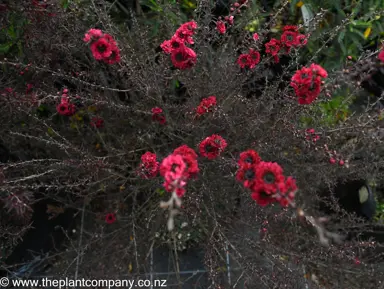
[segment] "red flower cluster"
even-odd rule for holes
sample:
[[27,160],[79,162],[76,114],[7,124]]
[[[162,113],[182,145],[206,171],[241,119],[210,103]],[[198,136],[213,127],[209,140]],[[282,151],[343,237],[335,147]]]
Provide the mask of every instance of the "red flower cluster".
[[196,113],[199,115],[202,115],[208,112],[211,112],[214,107],[215,107],[217,103],[216,98],[215,96],[211,96],[207,98],[205,98],[201,101],[199,105],[196,109]]
[[384,48],[379,52],[378,57],[378,59],[382,62],[384,63]]
[[224,150],[227,146],[227,142],[220,136],[215,134],[209,137],[208,137],[201,142],[199,146],[199,150],[201,155],[211,160],[217,158]]
[[116,42],[110,34],[104,33],[98,29],[90,29],[85,35],[83,41],[87,43],[91,42],[90,48],[95,59],[98,60],[103,61],[108,64],[112,64],[116,63],[120,61],[120,51],[118,47]]
[[143,178],[147,179],[156,177],[159,170],[159,162],[157,162],[157,157],[155,153],[147,152],[141,156],[141,163],[139,167],[138,174]]
[[155,121],[156,121],[163,125],[166,124],[166,119],[163,113],[163,111],[162,109],[158,107],[155,107],[151,109],[152,115],[152,120]]
[[298,97],[299,104],[309,104],[313,102],[317,98],[321,91],[322,78],[326,78],[328,75],[325,69],[324,69],[319,65],[312,63],[309,68],[304,67],[300,70],[296,71],[291,80],[290,85],[294,88],[295,92]]
[[244,187],[249,188],[252,192],[251,196],[259,205],[264,206],[274,202],[278,202],[285,207],[289,205],[289,203],[293,201],[296,190],[297,192],[297,188],[295,181],[292,177],[285,178],[283,174],[283,169],[276,163],[262,161],[258,153],[253,150],[248,150],[241,153],[238,163],[239,167],[236,176],[237,181],[243,183]]
[[182,145],[174,150],[172,154],[167,157],[161,162],[160,166],[156,159],[156,154],[149,152],[147,152],[141,156],[141,163],[138,172],[140,176],[147,179],[156,177],[159,171],[164,180],[163,187],[169,192],[176,191],[177,196],[182,197],[185,193],[185,189],[186,181],[191,178],[196,176],[199,172],[196,152],[191,148],[186,145]]
[[265,45],[267,54],[271,54],[274,57],[275,63],[279,63],[278,52],[283,48],[286,54],[289,53],[292,47],[299,47],[303,46],[307,44],[307,36],[298,32],[298,27],[296,26],[288,25],[283,27],[283,33],[281,36],[280,40],[273,38],[267,43]]
[[238,58],[237,62],[238,64],[241,68],[245,68],[247,67],[251,69],[253,69],[260,61],[260,54],[259,52],[254,50],[255,49],[250,49],[249,53],[247,54],[241,54]]
[[192,36],[193,36],[197,27],[197,23],[193,21],[184,23],[180,26],[170,40],[165,40],[160,46],[165,54],[171,54],[171,59],[174,66],[179,69],[187,69],[192,67],[196,62],[197,56],[194,50],[186,46],[186,44],[194,44]]
[[69,101],[67,94],[68,90],[66,89],[64,89],[62,95],[60,105],[59,103],[56,107],[57,112],[61,115],[66,116],[71,116],[75,114],[76,109],[74,104]]

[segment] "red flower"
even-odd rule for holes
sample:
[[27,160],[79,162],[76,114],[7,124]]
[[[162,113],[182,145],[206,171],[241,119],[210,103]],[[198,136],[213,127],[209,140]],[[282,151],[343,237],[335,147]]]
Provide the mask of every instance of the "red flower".
[[110,46],[111,54],[109,57],[103,59],[104,62],[108,64],[114,64],[120,62],[121,58],[120,56],[120,52],[119,48],[115,45],[111,44]]
[[164,177],[168,182],[168,177],[171,177],[171,180],[178,179],[182,177],[186,169],[186,165],[181,155],[173,154],[171,154],[163,160],[160,166],[160,175]]
[[157,162],[157,158],[155,153],[147,152],[141,156],[141,163],[139,168],[139,172],[138,172],[140,176],[147,179],[156,177],[157,174],[159,170],[159,162]]
[[194,33],[194,31],[189,29],[185,26],[181,25],[179,29],[177,29],[174,35],[175,36],[182,40],[185,44],[185,42],[189,44],[194,44],[193,38],[191,37]]
[[321,91],[321,81],[320,77],[316,77],[309,86],[306,86],[295,90],[296,94],[299,98],[298,99],[299,104],[310,104],[317,98]]
[[232,15],[233,16],[229,16],[227,19],[227,21],[229,25],[233,25],[234,23],[234,16]]
[[207,98],[204,98],[200,103],[196,110],[196,111],[198,115],[202,115],[208,112],[211,112],[213,107],[217,105],[216,97],[215,96],[211,96]]
[[117,44],[113,37],[109,34],[108,35],[107,33],[103,35],[103,38],[109,42],[112,46],[117,46]]
[[159,122],[162,126],[163,125],[166,123],[166,119],[164,115],[163,114],[163,110],[161,108],[157,107],[151,109],[152,115],[152,120],[155,121]]
[[71,115],[75,114],[75,105],[65,101],[63,102],[62,102],[56,106],[57,111],[60,115],[67,116],[73,116]]
[[103,38],[99,38],[99,39],[93,42],[90,47],[93,55],[96,60],[101,60],[108,57],[112,54],[111,46],[107,39]]
[[155,107],[151,109],[151,112],[154,114],[159,114],[163,113],[163,110],[162,109],[158,107]]
[[175,36],[173,36],[170,41],[170,45],[171,49],[172,50],[180,48],[184,46],[184,42],[179,38]]
[[251,60],[249,54],[242,54],[238,57],[237,61],[238,65],[242,68],[244,68],[248,66],[248,68],[251,64]]
[[239,166],[243,166],[247,164],[251,164],[255,165],[260,163],[261,161],[261,159],[257,152],[253,150],[248,150],[241,153],[240,152],[240,157],[238,162]]
[[185,46],[181,46],[181,47],[177,49],[173,49],[171,53],[171,59],[174,66],[179,69],[187,69],[192,67],[196,62],[197,55],[196,54],[192,49]]
[[102,128],[104,124],[104,120],[102,118],[98,117],[93,117],[90,123],[92,127],[97,128]]
[[197,157],[197,155],[195,151],[191,148],[186,145],[183,145],[175,149],[173,153],[175,154],[184,155],[189,155],[194,158],[196,159]]
[[269,42],[265,44],[266,49],[266,53],[271,54],[273,56],[277,56],[278,53],[281,47],[281,42],[278,40],[274,38],[272,38]]
[[172,52],[171,43],[170,45],[171,41],[172,40],[167,40],[163,41],[160,45],[160,46],[162,49],[164,53],[169,54]]
[[384,63],[384,49],[383,49],[379,52],[378,56],[378,59],[382,62]]
[[184,186],[186,185],[185,178],[185,173],[187,168],[187,164],[183,161],[183,156],[175,154],[171,154],[163,160],[160,166],[160,174],[164,177],[165,181],[163,184],[164,188],[169,192],[176,191],[176,194],[180,197],[184,195],[185,191]]
[[256,201],[257,204],[261,206],[265,206],[270,204],[277,201],[277,200],[264,192],[262,186],[260,186],[258,187],[254,188],[251,195],[252,199]]
[[259,39],[259,35],[256,33],[254,33],[253,36],[252,35],[253,40],[257,41]]
[[256,175],[255,188],[262,187],[263,191],[270,194],[276,192],[278,188],[278,184],[284,181],[283,169],[276,163],[270,162],[263,162],[263,161],[258,164],[257,163]]
[[197,159],[197,155],[194,150],[186,145],[183,145],[174,150],[173,154],[177,154],[182,156],[183,160],[186,165],[186,169],[184,173],[185,180],[186,179],[187,179],[197,175],[199,171],[199,169]]
[[283,31],[292,31],[296,32],[298,31],[298,27],[294,25],[287,25],[283,27]]
[[307,85],[311,83],[313,76],[312,69],[304,67],[301,69],[296,71],[291,80],[295,83],[299,85]]
[[105,221],[107,224],[111,224],[115,222],[116,221],[116,217],[114,213],[108,213],[105,218]]
[[290,176],[283,182],[278,185],[279,186],[279,190],[277,196],[275,197],[278,202],[279,202],[281,206],[286,207],[293,201],[298,188],[297,187],[296,182],[294,178]]
[[194,21],[190,21],[188,22],[187,22],[181,25],[180,28],[184,31],[189,31],[190,35],[193,35],[198,26],[196,22]]
[[209,137],[208,137],[201,142],[199,146],[199,150],[201,155],[211,160],[217,158],[221,153],[227,146],[227,144],[225,140],[220,136],[215,134]]
[[309,68],[304,67],[297,71],[293,76],[291,80],[291,85],[294,89],[297,96],[298,96],[298,100],[299,104],[309,104],[313,102],[317,98],[321,91],[321,82],[322,84],[321,78],[324,78],[328,76],[326,71],[319,65],[315,64],[311,64]]
[[303,34],[300,34],[296,36],[296,45],[299,46],[305,46],[307,44],[308,40],[307,41],[307,36]]
[[311,69],[313,73],[322,78],[327,78],[328,75],[326,70],[319,65],[313,63],[310,65],[310,69]]
[[222,21],[217,21],[216,26],[217,31],[221,34],[225,34],[226,30],[226,27],[224,22]]
[[284,31],[284,32],[281,36],[281,43],[287,47],[289,52],[290,47],[298,45],[297,40],[298,33],[293,31],[287,30],[288,31]]
[[248,56],[249,54],[249,59],[250,63],[249,68],[252,69],[260,62],[260,54],[259,52],[254,50],[255,49],[250,49],[249,53]]
[[84,42],[90,42],[92,40],[97,39],[103,36],[103,34],[101,30],[99,29],[90,29],[85,35],[83,39]]
[[171,54],[174,49],[177,49],[183,46],[184,46],[184,41],[181,39],[175,36],[174,36],[170,39],[172,40],[167,40],[163,42],[160,46],[162,48],[163,52],[167,54]]
[[236,176],[236,180],[243,183],[244,187],[248,188],[252,188],[255,184],[256,179],[256,175],[257,165],[255,164],[248,163],[244,163],[239,169],[237,172]]

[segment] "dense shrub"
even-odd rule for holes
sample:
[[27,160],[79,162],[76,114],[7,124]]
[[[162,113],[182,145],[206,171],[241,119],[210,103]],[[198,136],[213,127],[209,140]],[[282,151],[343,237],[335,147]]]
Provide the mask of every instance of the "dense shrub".
[[[319,210],[320,191],[334,186],[340,181],[376,179],[379,184],[383,176],[383,123],[379,97],[353,113],[329,121],[326,108],[336,115],[344,112],[329,104],[341,93],[348,95],[340,102],[347,107],[363,92],[361,82],[384,67],[379,49],[362,51],[358,57],[342,59],[339,69],[328,69],[316,58],[327,49],[323,44],[308,57],[306,46],[317,33],[330,40],[352,20],[348,16],[342,25],[324,31],[318,28],[326,13],[319,13],[304,26],[286,21],[279,30],[274,30],[276,20],[288,4],[282,3],[266,23],[253,32],[243,29],[250,20],[251,3],[242,0],[230,7],[230,14],[212,19],[210,2],[198,1],[194,21],[162,22],[158,36],[149,34],[151,27],[133,20],[131,27],[114,24],[108,13],[111,3],[94,1],[88,6],[76,1],[66,1],[65,9],[56,2],[26,1],[22,4],[8,3],[0,16],[7,32],[0,34],[3,40],[1,66],[1,140],[5,147],[1,157],[1,265],[11,271],[15,269],[5,261],[31,224],[34,206],[46,198],[55,202],[46,208],[52,220],[67,210],[76,209],[77,235],[68,237],[68,249],[49,259],[55,273],[74,277],[115,278],[128,272],[132,274],[149,270],[145,265],[151,248],[166,243],[176,252],[191,246],[202,246],[206,251],[205,261],[209,276],[216,288],[222,283],[218,271],[225,263],[225,247],[230,248],[232,261],[242,270],[237,282],[255,288],[296,288],[303,278],[303,268],[312,275],[313,283],[327,283],[329,288],[379,288],[383,278],[380,261],[371,257],[381,249],[375,241],[344,240],[340,227],[354,226],[361,221],[351,213],[344,213],[341,224]],[[369,12],[382,19],[384,10]],[[162,12],[175,7],[163,4]]]

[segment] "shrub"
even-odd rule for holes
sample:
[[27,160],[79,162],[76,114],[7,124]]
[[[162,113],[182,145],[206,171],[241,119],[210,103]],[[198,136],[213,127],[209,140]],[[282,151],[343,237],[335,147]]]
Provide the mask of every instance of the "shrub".
[[[308,58],[300,56],[315,33],[322,33],[318,26],[325,15],[321,13],[304,26],[288,22],[276,33],[271,33],[275,20],[283,10],[279,8],[270,20],[256,32],[243,29],[250,20],[246,11],[252,4],[245,0],[233,4],[230,14],[214,20],[210,12],[211,6],[205,0],[198,3],[193,21],[160,24],[167,35],[149,38],[149,27],[134,21],[131,30],[115,25],[107,13],[110,4],[103,1],[85,7],[69,0],[65,11],[57,4],[9,4],[5,13],[0,16],[9,29],[18,18],[26,21],[18,29],[20,43],[4,36],[9,45],[2,60],[1,101],[1,139],[18,160],[1,163],[1,232],[2,248],[9,248],[19,241],[29,221],[34,204],[39,203],[36,191],[68,208],[76,208],[79,213],[78,237],[54,266],[56,273],[64,270],[68,276],[105,279],[123,275],[129,263],[129,273],[143,273],[149,250],[159,243],[159,232],[169,237],[164,239],[175,251],[184,249],[184,244],[178,244],[180,219],[191,225],[194,243],[205,248],[207,272],[215,285],[222,283],[218,274],[225,246],[230,246],[232,260],[242,271],[238,281],[255,288],[280,288],[284,285],[294,288],[302,279],[303,268],[333,288],[378,288],[382,277],[379,264],[370,264],[375,242],[344,241],[338,226],[317,209],[319,191],[324,187],[333,187],[338,180],[383,178],[382,119],[377,105],[380,99],[330,124],[325,113],[318,113],[317,107],[325,108],[340,91],[350,92],[343,104],[362,91],[361,81],[383,67],[379,50],[362,52],[356,60],[343,60],[338,70],[327,70],[316,57],[326,49],[322,45]],[[356,218],[347,213],[344,226],[356,224]],[[339,26],[322,35],[334,40]],[[261,92],[258,96],[248,85],[254,85]],[[384,11],[380,9],[375,15],[382,16]],[[154,52],[159,45],[163,51]],[[76,266],[70,266],[77,257]]]

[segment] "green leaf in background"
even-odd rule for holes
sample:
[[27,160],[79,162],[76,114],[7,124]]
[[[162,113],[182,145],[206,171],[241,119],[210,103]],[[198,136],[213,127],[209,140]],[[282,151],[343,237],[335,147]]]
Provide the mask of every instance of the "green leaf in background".
[[62,0],[61,3],[61,5],[63,9],[67,9],[69,5],[70,0]]
[[12,45],[11,43],[6,43],[4,44],[0,44],[0,53],[4,53],[2,54],[8,53],[8,52]]
[[165,194],[165,190],[162,188],[157,188],[155,192],[158,194],[160,195],[158,196],[163,196]]
[[47,131],[48,135],[52,137],[55,135],[53,129],[49,127]]

